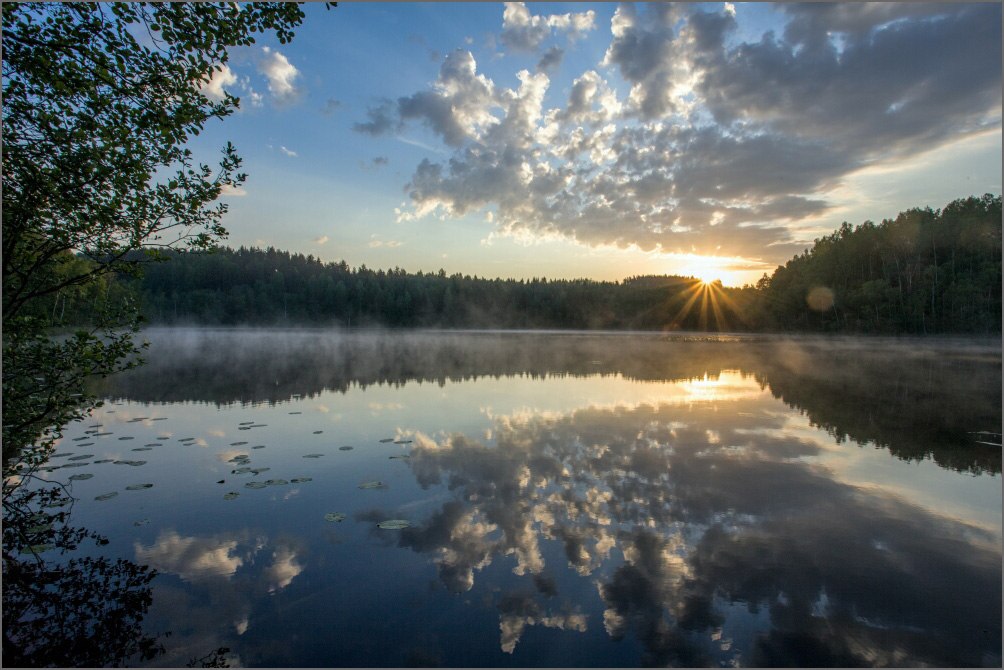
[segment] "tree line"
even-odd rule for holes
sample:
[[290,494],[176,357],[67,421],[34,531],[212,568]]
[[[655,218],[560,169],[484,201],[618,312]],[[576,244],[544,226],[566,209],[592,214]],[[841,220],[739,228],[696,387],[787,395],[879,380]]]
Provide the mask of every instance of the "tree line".
[[[484,278],[470,275],[352,268],[344,261],[325,262],[316,257],[269,248],[170,250],[132,253],[129,259],[143,270],[138,276],[127,274],[74,291],[61,291],[42,310],[56,325],[81,324],[100,304],[137,301],[147,322],[155,324],[380,326],[394,328],[613,329],[720,331],[797,331],[898,334],[1001,333],[1001,197],[987,195],[956,200],[939,210],[913,208],[878,224],[867,221],[855,227],[847,223],[751,286],[732,288],[679,276],[635,276],[620,282],[537,278],[526,280]],[[66,262],[87,263],[80,257]]]

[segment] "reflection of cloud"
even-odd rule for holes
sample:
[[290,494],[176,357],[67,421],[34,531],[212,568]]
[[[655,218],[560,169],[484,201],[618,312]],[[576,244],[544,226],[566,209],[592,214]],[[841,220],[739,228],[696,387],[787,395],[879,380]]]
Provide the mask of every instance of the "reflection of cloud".
[[228,463],[230,460],[239,455],[248,455],[249,453],[247,449],[243,449],[231,448],[217,454],[216,457],[220,462]]
[[284,588],[290,584],[294,578],[302,572],[303,568],[296,560],[296,552],[287,547],[278,547],[273,554],[273,562],[266,572],[269,583],[268,591],[272,592]]
[[244,563],[244,558],[235,554],[239,541],[233,538],[216,536],[203,538],[181,536],[174,530],[161,533],[153,545],[146,547],[136,542],[134,546],[138,563],[147,563],[159,571],[173,573],[188,581],[193,581],[219,577],[230,578]]
[[519,640],[527,626],[539,625],[549,628],[585,632],[587,628],[586,616],[580,613],[547,614],[531,595],[510,595],[503,598],[498,606],[500,613],[500,645],[503,652],[512,654]]
[[[442,581],[453,591],[471,590],[476,571],[502,556],[513,556],[517,575],[531,576],[539,598],[547,595],[542,542],[559,542],[570,569],[583,576],[593,574],[618,546],[625,562],[596,582],[604,606],[603,627],[614,639],[634,634],[645,648],[643,664],[707,665],[716,659],[737,660],[742,652],[757,665],[776,665],[789,657],[807,665],[920,664],[984,663],[980,654],[1000,638],[972,631],[999,631],[999,545],[980,530],[907,503],[881,491],[859,489],[835,480],[833,473],[812,460],[831,439],[820,432],[818,440],[784,433],[770,396],[745,391],[758,386],[756,379],[727,375],[687,382],[684,403],[586,408],[566,414],[493,416],[491,447],[462,434],[416,440],[409,463],[420,486],[446,485],[456,496],[423,526],[402,532],[401,545],[436,556]],[[564,625],[579,631],[577,619],[555,618],[529,596],[507,599],[500,607],[501,647],[511,654],[527,625]],[[743,648],[718,600],[769,604],[770,614],[755,649]],[[691,631],[720,631],[707,647],[697,643]],[[960,612],[959,621],[939,622],[944,611]]]

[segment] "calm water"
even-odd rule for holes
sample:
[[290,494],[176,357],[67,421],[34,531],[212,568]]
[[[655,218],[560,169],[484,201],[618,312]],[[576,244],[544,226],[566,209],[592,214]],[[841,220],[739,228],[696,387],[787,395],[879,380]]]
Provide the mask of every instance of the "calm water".
[[[920,342],[575,334],[328,334],[318,331],[151,330],[148,365],[107,383],[107,404],[65,432],[54,466],[87,453],[86,466],[46,474],[61,481],[86,472],[94,477],[74,482],[72,523],[102,532],[111,542],[101,550],[157,569],[145,630],[151,634],[171,633],[156,664],[177,666],[225,645],[232,663],[250,666],[475,666],[1001,665],[1001,449],[980,445],[972,431],[1001,431],[1001,342]],[[380,528],[390,519],[407,521],[407,528]],[[104,459],[145,461],[131,467]]]

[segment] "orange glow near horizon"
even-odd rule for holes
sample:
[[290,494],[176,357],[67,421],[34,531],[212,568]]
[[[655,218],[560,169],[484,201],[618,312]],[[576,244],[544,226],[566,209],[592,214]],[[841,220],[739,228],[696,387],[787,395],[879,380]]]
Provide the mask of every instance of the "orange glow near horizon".
[[746,283],[754,283],[767,270],[764,264],[737,257],[704,256],[696,254],[666,254],[673,268],[670,273],[682,276],[689,276],[699,280],[705,284],[711,284],[716,281],[721,281],[724,286],[739,287]]

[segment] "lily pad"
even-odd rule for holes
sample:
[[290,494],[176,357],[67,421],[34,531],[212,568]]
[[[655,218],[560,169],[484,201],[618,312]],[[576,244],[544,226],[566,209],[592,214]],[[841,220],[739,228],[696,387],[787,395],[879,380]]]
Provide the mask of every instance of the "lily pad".
[[89,463],[83,462],[77,462],[73,463],[67,463],[61,466],[62,468],[83,467],[89,465]]
[[388,458],[392,460],[397,459],[407,459],[411,458],[411,454],[400,454],[398,455],[393,455]]
[[290,482],[294,484],[303,483],[307,482],[312,481],[312,477],[297,477],[291,479]]
[[153,442],[155,443],[148,443],[143,446],[147,446],[145,447],[151,447],[162,446],[162,444],[158,442]]
[[377,528],[392,530],[398,530],[406,528],[411,525],[409,521],[401,519],[392,519],[377,523]]
[[166,420],[169,418],[167,417],[158,417],[150,419],[152,421],[159,421]]
[[79,442],[79,441],[83,441],[88,439],[90,438],[86,436],[82,436],[82,437],[75,438],[74,437],[72,441]]
[[246,454],[240,454],[235,456],[228,460],[228,462],[235,463],[249,460],[249,456]]
[[267,427],[267,424],[253,424],[248,428]]
[[268,467],[259,467],[257,468],[249,468],[249,471],[257,475],[263,472],[268,471],[271,469]]
[[303,413],[300,411],[290,411],[292,412],[288,412],[288,414],[293,415],[298,415]]
[[156,439],[161,440],[166,440],[170,439],[171,436],[169,435],[158,435]]
[[137,484],[126,486],[124,490],[130,491],[145,490],[153,487],[153,484],[147,483]]
[[117,460],[112,463],[116,464],[120,464],[134,466],[134,467],[144,465],[148,461],[138,460]]
[[93,457],[95,455],[91,454],[81,454],[83,455],[74,456],[68,459],[70,461],[76,461],[85,460]]
[[262,489],[267,486],[264,482],[253,481],[245,483],[245,487],[251,489]]
[[112,432],[99,432],[94,434],[96,435],[94,436],[104,436],[111,435],[114,433]]
[[150,523],[150,519],[149,518],[145,518],[140,520],[135,521],[133,525],[139,527],[137,526],[141,526],[146,525]]
[[312,434],[322,434],[323,432],[323,430],[317,430],[312,432],[314,433]]
[[142,451],[148,451],[152,450],[152,447],[148,447],[144,446],[145,447],[139,447],[131,449],[131,451],[139,452]]
[[396,440],[395,439],[394,444],[409,444],[413,442],[413,440]]
[[343,451],[347,451],[355,449],[354,448],[354,447],[345,445],[347,446],[343,446],[339,447],[339,450]]
[[131,440],[136,439],[132,436],[122,436],[124,437],[119,437],[118,440],[123,441],[127,440]]
[[308,454],[303,456],[303,458],[312,458],[314,459],[319,458],[323,456],[323,454]]
[[96,443],[92,442],[85,442],[77,445],[78,447],[82,447],[91,446]]
[[108,500],[117,496],[119,492],[114,491],[108,493],[102,494],[95,497],[95,501],[103,501]]
[[273,486],[290,484],[287,480],[283,479],[270,479],[265,482],[266,485],[273,485]]
[[232,474],[246,474],[252,472],[252,468],[248,467],[241,467],[231,471]]
[[250,430],[250,426],[238,426],[238,430],[245,431]]
[[235,491],[233,491],[225,494],[224,493],[223,499],[226,500],[232,500],[238,497],[239,497],[239,493]]
[[382,443],[389,443],[394,441],[394,438],[386,438],[384,439],[380,439],[379,442]]
[[331,522],[340,522],[347,518],[347,515],[343,513],[339,513],[329,512],[324,515],[325,520]]
[[257,445],[250,448],[255,449],[262,449],[266,447],[266,445]]
[[367,481],[369,482],[364,482],[358,485],[358,488],[363,489],[371,489],[386,488],[386,485],[381,481]]
[[114,462],[114,459],[101,459],[93,462],[93,464],[98,464],[109,463]]
[[238,442],[234,442],[230,443],[230,446],[238,446],[243,445],[249,443],[246,441],[236,441]]
[[92,478],[94,474],[84,473],[80,473],[82,474],[77,474],[69,476],[69,480],[73,481],[77,481],[86,480]]
[[246,421],[244,422],[239,422],[238,425],[241,426],[251,425],[255,422],[253,421]]
[[65,452],[61,453],[51,454],[50,459],[54,458],[58,458],[70,456],[73,452]]

